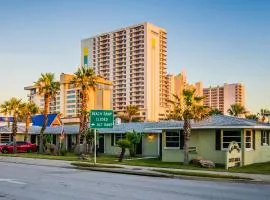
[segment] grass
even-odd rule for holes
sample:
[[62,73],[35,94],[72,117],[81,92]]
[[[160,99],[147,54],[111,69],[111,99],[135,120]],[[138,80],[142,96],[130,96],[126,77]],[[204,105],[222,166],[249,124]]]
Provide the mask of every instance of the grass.
[[[186,169],[200,170],[221,171],[225,171],[224,167],[220,167],[209,169],[203,168],[193,165],[186,166],[179,163],[163,162],[160,160],[156,158],[146,159],[139,159],[127,160],[123,160],[123,162],[118,162],[118,157],[114,155],[99,155],[97,158],[97,163],[106,164],[118,164],[136,166],[154,167],[165,168]],[[82,160],[76,155],[72,153],[69,153],[65,156],[61,156],[49,155],[34,153],[21,153],[19,154],[0,154],[0,156],[22,157],[28,158],[47,159],[58,160],[71,161],[90,162],[92,161],[86,160]],[[127,159],[130,157],[125,157],[125,159]],[[90,156],[91,159],[94,156]]]
[[203,173],[197,172],[182,172],[178,171],[164,170],[154,170],[152,171],[159,172],[172,175],[187,176],[201,177],[210,178],[228,179],[238,179],[238,180],[240,179],[251,180],[251,179],[239,177],[237,176],[224,175],[216,174]]
[[18,153],[16,154],[0,154],[0,156],[11,157],[17,157],[30,158],[45,159],[56,160],[73,161],[80,161],[79,157],[74,155],[75,154],[69,153],[65,156],[48,155],[35,153]]
[[[96,158],[98,163],[107,164],[119,164],[135,166],[157,167],[162,168],[186,169],[194,170],[198,170],[221,171],[226,171],[223,166],[216,166],[216,168],[206,169],[208,168],[203,168],[193,165],[186,166],[179,163],[163,162],[156,158],[150,159],[143,159],[125,160],[121,163],[118,162],[118,160],[117,156],[107,155],[100,155]],[[47,155],[35,153],[24,153],[20,154],[0,154],[0,156],[23,157],[27,158],[48,159],[56,160],[73,161],[87,162],[89,163],[92,161],[85,161],[81,160],[78,156],[72,153],[69,153],[65,156],[61,156]],[[265,162],[267,163],[262,163],[254,164],[237,168],[232,168],[228,170],[231,172],[243,173],[258,174],[265,174],[270,175],[270,162]],[[93,159],[93,156],[89,157]],[[128,158],[127,156],[126,159]]]
[[270,175],[270,162],[267,162],[263,163],[259,163],[245,166],[237,168],[230,168],[229,171],[232,172],[242,173],[259,174],[263,174]]

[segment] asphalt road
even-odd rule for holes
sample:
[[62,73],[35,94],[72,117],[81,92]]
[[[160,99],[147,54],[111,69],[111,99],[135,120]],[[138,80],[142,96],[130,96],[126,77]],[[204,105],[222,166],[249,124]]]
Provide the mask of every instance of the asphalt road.
[[111,200],[175,200],[212,200],[252,200],[256,199],[261,200],[270,200],[270,185],[218,182],[185,180],[145,177],[98,172],[84,171],[73,169],[17,164],[0,162],[0,200],[4,199],[11,200],[30,200],[34,199],[41,200],[45,199],[58,200]]

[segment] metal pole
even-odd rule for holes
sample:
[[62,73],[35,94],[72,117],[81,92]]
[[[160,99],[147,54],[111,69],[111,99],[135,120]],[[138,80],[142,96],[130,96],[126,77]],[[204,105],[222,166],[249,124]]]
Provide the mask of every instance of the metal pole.
[[94,129],[94,164],[96,164],[96,129]]

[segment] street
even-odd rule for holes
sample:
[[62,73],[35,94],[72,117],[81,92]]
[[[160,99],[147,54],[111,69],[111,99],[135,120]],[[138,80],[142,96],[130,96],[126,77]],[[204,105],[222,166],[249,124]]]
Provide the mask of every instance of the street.
[[157,200],[161,199],[168,200],[180,200],[178,199],[189,200],[210,199],[217,200],[252,200],[257,199],[264,200],[269,200],[270,196],[270,185],[223,182],[198,181],[147,177],[128,175],[117,174],[98,172],[84,171],[73,169],[54,167],[50,167],[0,162],[0,199],[25,200],[32,200],[36,199],[41,200],[45,199],[70,200],[78,199],[105,200],[115,199],[120,200],[124,199],[135,200]]

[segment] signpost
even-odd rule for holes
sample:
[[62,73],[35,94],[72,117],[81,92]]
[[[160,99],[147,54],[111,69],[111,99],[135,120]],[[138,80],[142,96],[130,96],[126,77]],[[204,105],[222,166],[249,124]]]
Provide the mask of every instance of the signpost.
[[90,113],[90,128],[93,129],[94,129],[94,164],[96,164],[96,129],[99,128],[113,128],[114,122],[114,117],[113,110],[91,110]]

